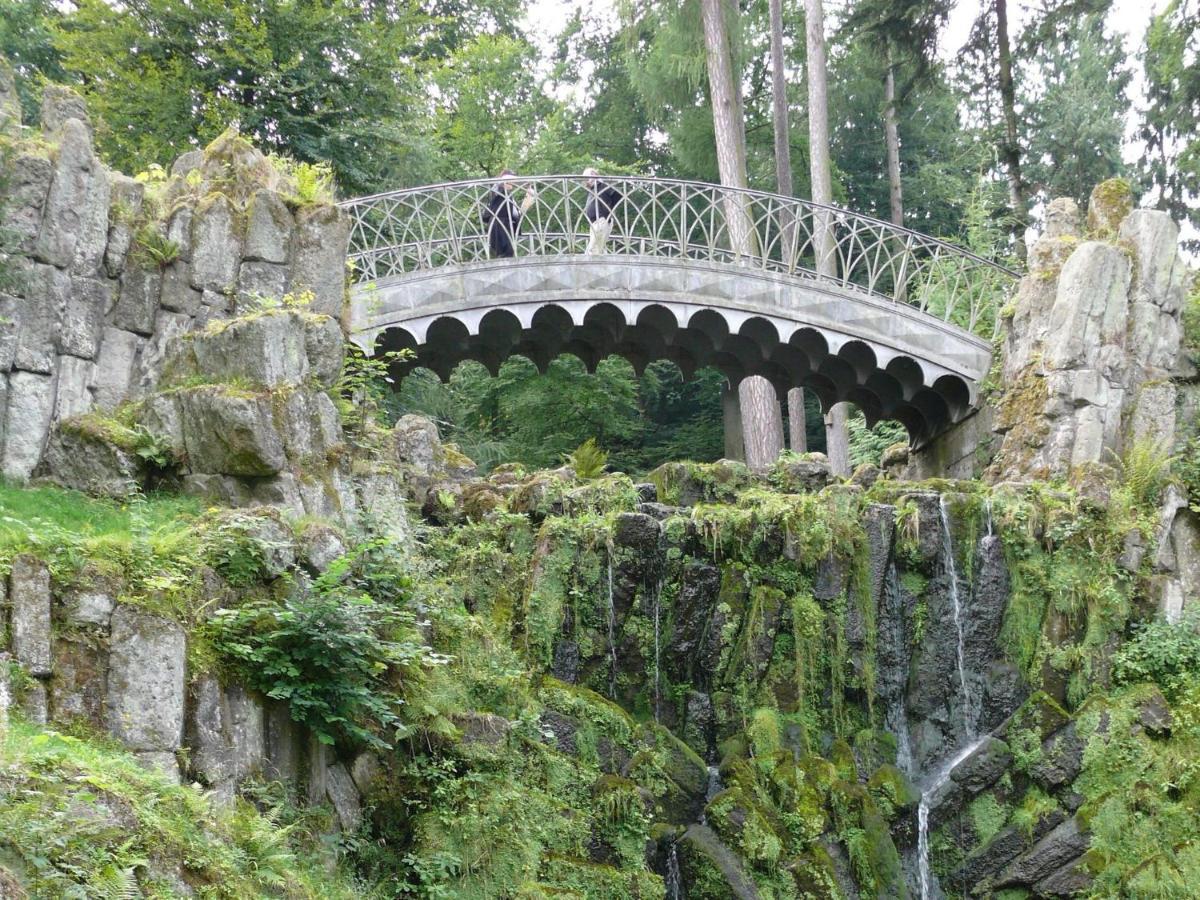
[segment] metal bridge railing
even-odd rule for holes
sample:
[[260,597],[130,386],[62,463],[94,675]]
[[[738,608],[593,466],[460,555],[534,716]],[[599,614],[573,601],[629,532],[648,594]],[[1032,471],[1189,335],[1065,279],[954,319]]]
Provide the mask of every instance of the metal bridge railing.
[[[986,338],[994,337],[1001,309],[1018,275],[1013,271],[946,242],[852,211],[774,194],[671,179],[606,176],[600,180],[619,191],[622,199],[613,212],[606,253],[739,265],[855,289],[915,307]],[[485,207],[502,182],[494,179],[425,186],[354,199],[340,204],[353,221],[349,257],[355,282],[371,282],[441,267],[490,259]],[[591,230],[584,211],[590,194],[583,175],[514,177],[513,196],[519,205],[529,193],[533,198],[513,242],[514,257],[523,258],[585,253]],[[822,219],[832,225],[831,263],[817,267],[815,230]]]

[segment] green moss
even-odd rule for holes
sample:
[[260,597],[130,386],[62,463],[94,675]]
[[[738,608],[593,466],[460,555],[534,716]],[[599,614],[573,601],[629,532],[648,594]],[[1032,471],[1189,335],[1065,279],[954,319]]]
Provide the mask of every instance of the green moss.
[[976,841],[979,845],[985,844],[997,833],[1003,828],[1008,819],[1008,811],[993,793],[982,793],[970,803],[968,810],[975,833]]
[[165,896],[171,889],[166,873],[178,865],[189,881],[215,897],[284,896],[299,898],[347,898],[363,896],[363,887],[350,878],[322,865],[314,828],[323,824],[318,816],[285,821],[291,814],[280,805],[262,816],[249,802],[238,800],[229,809],[214,806],[196,789],[172,785],[164,776],[142,769],[129,754],[109,746],[37,728],[15,721],[0,746],[0,763],[7,774],[0,790],[0,832],[5,867],[35,896],[112,896],[129,889]]

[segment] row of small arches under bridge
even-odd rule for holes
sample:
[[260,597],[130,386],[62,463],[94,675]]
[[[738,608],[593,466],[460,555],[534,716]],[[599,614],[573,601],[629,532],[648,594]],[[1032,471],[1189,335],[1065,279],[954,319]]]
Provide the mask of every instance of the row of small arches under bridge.
[[760,375],[773,385],[782,402],[790,388],[799,387],[812,392],[825,412],[838,402],[849,402],[861,409],[869,426],[886,419],[902,423],[915,447],[921,445],[971,412],[972,392],[965,379],[947,373],[929,381],[921,363],[910,356],[897,355],[881,365],[876,351],[864,341],[848,340],[834,351],[820,330],[801,327],[783,342],[774,324],[762,317],[748,317],[733,334],[719,311],[698,309],[681,328],[674,312],[661,305],[646,306],[631,324],[614,304],[602,303],[592,306],[578,324],[564,308],[549,303],[535,311],[527,328],[509,309],[495,308],[480,317],[474,334],[455,314],[437,318],[416,334],[402,326],[387,327],[374,341],[373,353],[407,350],[411,355],[392,363],[391,374],[396,384],[415,367],[428,368],[445,382],[459,363],[470,360],[483,364],[494,376],[509,356],[525,356],[544,374],[552,360],[563,354],[577,356],[591,373],[604,358],[615,355],[628,360],[639,376],[652,361],[667,360],[678,366],[685,380],[702,368],[717,368],[734,388],[746,377]]

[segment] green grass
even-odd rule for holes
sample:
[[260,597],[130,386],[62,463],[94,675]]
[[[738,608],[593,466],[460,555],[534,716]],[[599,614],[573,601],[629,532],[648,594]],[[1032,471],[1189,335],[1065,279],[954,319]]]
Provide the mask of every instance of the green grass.
[[195,498],[163,494],[156,494],[126,502],[119,502],[92,498],[79,492],[53,487],[19,487],[0,482],[0,554],[13,550],[21,551],[28,543],[30,533],[48,529],[68,532],[84,540],[119,540],[130,537],[135,526],[153,532],[183,527],[200,513],[202,506]]
[[162,775],[142,769],[132,756],[101,741],[88,741],[14,721],[0,747],[0,886],[16,880],[32,898],[132,896],[179,896],[168,873],[181,874],[200,898],[276,897],[333,900],[369,895],[346,876],[321,869],[313,828],[319,821],[282,803],[261,811],[241,799],[228,808],[215,808],[198,789],[171,785]]

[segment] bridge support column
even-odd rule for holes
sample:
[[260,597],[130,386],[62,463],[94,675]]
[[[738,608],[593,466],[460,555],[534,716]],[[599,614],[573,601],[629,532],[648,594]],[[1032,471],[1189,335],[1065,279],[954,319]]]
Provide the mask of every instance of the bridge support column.
[[773,385],[762,376],[751,376],[743,379],[738,388],[742,422],[742,430],[746,464],[752,471],[761,472],[770,468],[783,450],[784,440],[780,399]]
[[844,403],[834,404],[824,418],[826,432],[827,454],[832,474],[843,477],[850,475],[850,463],[847,430],[847,416],[848,404]]
[[807,453],[806,432],[806,415],[803,388],[793,388],[788,391],[787,398],[789,426],[789,448],[796,453]]
[[724,457],[731,460],[745,461],[745,456],[743,440],[743,429],[738,392],[727,380],[722,386],[721,397],[724,437]]

